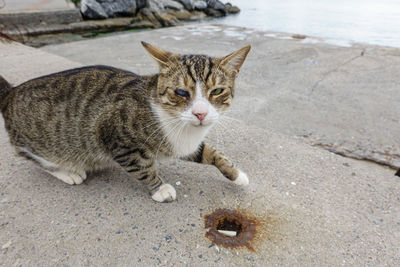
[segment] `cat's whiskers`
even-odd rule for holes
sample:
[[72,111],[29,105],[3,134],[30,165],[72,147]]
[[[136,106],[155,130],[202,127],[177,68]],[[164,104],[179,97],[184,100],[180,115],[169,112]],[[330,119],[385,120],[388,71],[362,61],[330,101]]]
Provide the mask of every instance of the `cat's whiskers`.
[[168,126],[175,123],[179,121],[179,118],[173,118],[171,119],[162,121],[158,127],[148,136],[144,143],[148,143],[146,142],[157,132],[158,132],[154,137],[158,136],[161,133],[163,133],[163,128],[166,126]]
[[158,154],[160,150],[162,144],[166,141],[168,141],[168,139],[175,130],[176,128],[180,126],[180,123],[178,122],[177,121],[176,125],[173,126],[167,134],[166,133],[164,137],[161,141],[157,149],[156,156],[156,158],[158,158]]
[[238,119],[236,119],[224,114],[224,115],[221,116],[222,119],[226,119],[239,122],[240,123],[244,122],[243,121]]
[[[184,130],[187,125],[186,123],[182,123],[178,129],[173,131],[171,135],[171,138],[178,140],[180,139],[180,137]],[[179,158],[179,156],[175,154],[173,154],[172,158]]]
[[[224,115],[221,121],[219,121],[218,125],[225,129],[234,141],[235,140],[239,140],[243,138],[243,133],[239,132],[236,128],[232,127],[229,126],[232,124],[227,125],[228,121],[229,120],[234,122],[243,123],[243,121],[229,117],[225,115]],[[241,161],[245,161],[249,156],[250,154],[246,152],[244,157],[240,157]],[[248,142],[252,142],[252,143],[256,144],[256,143],[254,139],[250,139],[246,141]]]
[[173,126],[165,135],[161,141],[158,147],[155,158],[158,158],[158,154],[162,144],[163,144],[166,139],[167,141],[167,139],[175,129],[179,126],[180,126],[180,125],[179,121],[175,123],[177,124]]
[[236,131],[236,130],[231,127],[230,128],[227,124],[226,126],[226,122],[225,122],[221,120],[222,121],[218,121],[217,125],[222,127],[222,128],[224,131],[224,133],[229,135],[233,140],[238,140],[236,139],[240,138],[240,136]]
[[154,122],[150,124],[146,125],[146,126],[141,128],[142,131],[147,128],[156,125],[154,124],[159,124],[158,128],[159,127],[165,125],[176,120],[179,120],[179,118],[166,118],[168,119],[164,119],[162,120],[158,119]]
[[[244,121],[240,120],[224,115],[221,119],[221,122],[226,125],[229,123],[230,124],[234,123],[239,124],[244,124]],[[241,128],[239,127],[231,127],[232,133],[233,133],[240,137],[240,136],[244,136],[242,135],[244,134],[237,130]]]
[[235,134],[239,136],[241,136],[241,133],[236,129],[238,128],[234,127],[232,127],[232,123],[235,126],[237,125],[237,122],[235,121],[229,121],[224,118],[223,117],[220,121],[219,120],[220,124],[224,126],[228,130],[230,131],[228,132]]
[[162,120],[161,121],[158,117],[154,122],[151,123],[146,125],[146,126],[141,128],[142,131],[147,128],[155,124],[159,123],[161,124],[175,119],[177,118],[169,118]]

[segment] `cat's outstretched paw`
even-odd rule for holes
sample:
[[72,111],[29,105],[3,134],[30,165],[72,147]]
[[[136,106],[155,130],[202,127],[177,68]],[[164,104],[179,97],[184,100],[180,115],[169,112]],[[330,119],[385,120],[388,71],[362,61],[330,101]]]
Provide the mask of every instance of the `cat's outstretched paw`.
[[152,195],[152,199],[158,202],[170,202],[176,199],[176,192],[174,188],[174,187],[169,184],[164,184],[159,187],[159,189]]
[[247,186],[249,184],[249,180],[247,174],[246,174],[243,172],[239,170],[239,174],[237,178],[233,182],[238,185],[243,186]]

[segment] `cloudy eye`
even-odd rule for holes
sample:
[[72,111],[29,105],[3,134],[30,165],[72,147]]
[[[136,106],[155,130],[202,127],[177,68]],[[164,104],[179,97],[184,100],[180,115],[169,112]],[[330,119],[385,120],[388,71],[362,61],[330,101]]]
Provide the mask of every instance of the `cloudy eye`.
[[190,96],[189,92],[181,89],[177,89],[174,91],[176,95],[187,98],[188,100],[190,97]]
[[223,88],[217,88],[213,90],[212,90],[210,94],[211,95],[218,95],[222,93],[223,92]]

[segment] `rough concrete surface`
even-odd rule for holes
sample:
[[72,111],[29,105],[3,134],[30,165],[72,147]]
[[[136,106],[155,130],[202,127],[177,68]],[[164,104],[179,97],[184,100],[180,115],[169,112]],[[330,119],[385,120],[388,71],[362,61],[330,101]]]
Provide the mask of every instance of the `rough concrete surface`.
[[0,0],[0,13],[19,12],[23,11],[42,10],[52,10],[67,9],[71,9],[75,8],[73,3],[66,0]]
[[0,13],[0,23],[2,31],[7,32],[15,31],[26,32],[35,31],[35,27],[50,27],[54,25],[66,24],[80,22],[82,19],[80,12],[76,9],[67,9],[65,10],[59,10],[53,11],[42,10],[38,11],[22,12]]
[[140,46],[141,39],[161,46],[174,52],[185,53],[204,53],[220,56],[248,44],[252,44],[252,50],[242,70],[243,74],[238,82],[238,103],[231,114],[235,117],[243,119],[251,125],[255,125],[291,136],[302,137],[308,142],[348,156],[376,161],[400,169],[400,109],[397,105],[400,101],[400,94],[398,78],[400,74],[400,49],[361,45],[350,47],[340,47],[327,44],[317,38],[293,38],[289,35],[226,26],[197,25],[171,28],[159,31],[138,33],[44,47],[44,50],[84,64],[105,64],[124,68],[140,73],[148,73],[158,70]]
[[[346,71],[336,71],[318,83],[312,94],[306,90],[322,77],[328,65],[331,69],[360,54],[361,48],[343,48],[320,44],[303,44],[298,40],[273,39],[249,30],[235,30],[219,26],[206,25],[157,30],[63,45],[44,49],[84,64],[99,63],[122,67],[143,74],[157,71],[156,65],[138,44],[142,39],[180,53],[196,52],[222,55],[250,42],[253,49],[238,78],[237,93],[231,114],[225,125],[216,127],[208,139],[248,173],[251,180],[248,188],[239,188],[228,181],[213,167],[177,161],[162,162],[159,167],[160,174],[177,189],[178,200],[168,204],[154,203],[138,183],[119,170],[112,170],[91,174],[84,184],[77,186],[66,185],[40,170],[29,162],[14,156],[1,120],[0,137],[0,262],[6,266],[122,266],[131,265],[252,266],[398,266],[400,262],[400,181],[393,170],[373,163],[345,158],[282,134],[293,135],[275,126],[277,109],[282,112],[281,121],[294,121],[307,103],[306,92],[327,100],[329,86],[340,87],[341,76],[353,71],[359,75],[372,64],[377,64],[374,69],[379,73],[380,64],[392,57],[394,69],[387,67],[387,77],[380,83],[375,79],[376,88],[392,88],[392,97],[397,95],[391,83],[396,77],[396,56],[399,52],[393,49],[372,47],[368,57],[372,63],[354,60],[345,67]],[[255,252],[244,249],[230,250],[212,245],[205,235],[203,217],[217,208],[239,209],[259,219],[260,223],[254,244]],[[15,84],[32,77],[79,65],[72,61],[21,45],[0,44],[0,73]],[[348,106],[348,98],[360,93],[359,83],[367,87],[377,75],[370,72],[370,83],[355,79],[351,84],[355,91],[342,89],[340,97],[331,95],[331,106],[308,97],[309,105],[318,106],[293,127],[326,124],[327,118],[309,122],[313,118],[312,113],[328,114],[338,99],[345,101],[329,119],[336,120],[343,112],[339,108],[353,110],[363,105]],[[304,63],[310,61],[309,55],[320,55],[317,66]],[[291,95],[286,93],[292,86],[299,91]],[[388,97],[381,100],[380,105],[392,103]],[[364,91],[360,101],[368,98],[369,91]],[[284,111],[279,105],[286,105],[291,111]],[[345,131],[355,132],[356,124]],[[381,115],[390,117],[396,110]],[[242,34],[244,40],[237,39],[237,34]],[[384,92],[374,92],[380,97]],[[383,126],[378,119],[375,124]]]
[[55,55],[17,43],[13,42],[12,43],[0,40],[0,75],[7,79],[11,84],[15,86],[25,81],[44,75],[64,70],[81,66],[82,64],[68,60],[62,57]]

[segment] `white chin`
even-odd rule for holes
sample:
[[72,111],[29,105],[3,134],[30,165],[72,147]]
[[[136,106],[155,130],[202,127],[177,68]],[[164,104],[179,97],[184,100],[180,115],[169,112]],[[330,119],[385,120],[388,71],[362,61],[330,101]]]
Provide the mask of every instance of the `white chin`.
[[197,127],[209,127],[214,123],[212,122],[204,122],[200,124],[200,122],[196,121],[198,122],[194,122],[193,121],[192,126]]

